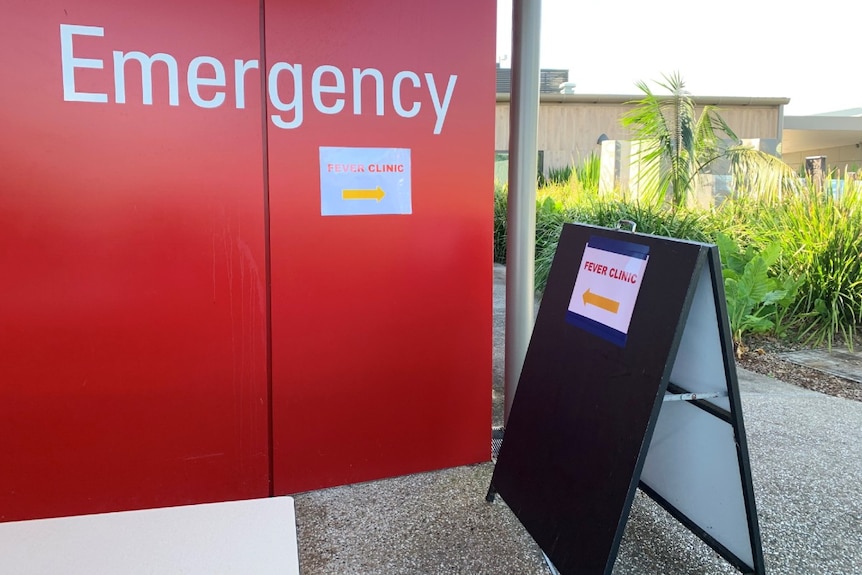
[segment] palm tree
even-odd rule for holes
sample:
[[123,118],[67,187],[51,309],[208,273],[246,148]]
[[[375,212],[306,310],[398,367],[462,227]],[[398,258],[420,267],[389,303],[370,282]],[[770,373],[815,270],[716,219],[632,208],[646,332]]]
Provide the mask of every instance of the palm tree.
[[669,96],[657,96],[645,82],[638,82],[637,87],[645,94],[622,119],[623,126],[629,128],[640,143],[636,158],[638,169],[638,185],[649,191],[657,200],[662,201],[669,197],[675,207],[684,206],[695,187],[699,175],[707,173],[716,161],[722,159],[729,160],[735,190],[761,194],[777,192],[795,183],[792,170],[780,160],[764,152],[745,146],[720,115],[715,106],[705,106],[697,116],[694,102],[679,73],[675,72],[657,84],[669,92]]

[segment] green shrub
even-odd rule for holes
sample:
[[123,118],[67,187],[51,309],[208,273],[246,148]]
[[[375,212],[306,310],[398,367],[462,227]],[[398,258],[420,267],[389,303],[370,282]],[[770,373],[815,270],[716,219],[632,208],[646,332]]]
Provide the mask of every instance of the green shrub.
[[545,185],[552,184],[563,184],[569,182],[573,174],[573,170],[571,166],[567,166],[563,168],[549,168],[548,175],[545,181]]
[[782,283],[770,274],[770,269],[776,262],[781,254],[781,246],[776,243],[771,244],[762,252],[750,247],[744,251],[727,235],[719,233],[716,238],[721,260],[727,310],[733,339],[738,351],[742,349],[743,337],[749,333],[783,332],[782,320],[795,301],[799,283],[787,277]]
[[849,346],[862,319],[862,190],[847,180],[844,192],[837,197],[830,193],[818,193],[813,189],[785,200],[779,205],[759,210],[759,243],[775,241],[781,245],[783,255],[778,263],[781,275],[799,280],[799,297],[794,313],[800,338],[812,345],[828,344],[831,348],[835,335],[841,333]]
[[[584,191],[574,177],[567,183],[550,185],[539,189],[537,202],[535,282],[537,291],[543,291],[564,222],[578,222],[613,228],[622,219],[636,222],[638,232],[719,244],[732,329],[737,343],[748,334],[763,332],[778,336],[795,335],[813,346],[825,343],[831,346],[836,335],[841,334],[849,345],[862,320],[862,186],[847,179],[840,194],[819,194],[814,188],[783,196],[780,202],[774,201],[777,195],[727,199],[718,209],[700,210],[620,199],[603,199]],[[498,186],[495,192],[494,255],[497,262],[505,263],[507,189]]]
[[597,194],[599,188],[601,169],[600,160],[600,156],[592,151],[583,161],[576,166],[575,171],[575,175],[583,190],[588,193]]
[[592,197],[586,197],[580,201],[575,198],[565,198],[561,200],[554,200],[552,196],[546,196],[537,211],[537,235],[535,273],[536,288],[538,292],[543,292],[562,228],[564,222],[576,222],[612,228],[623,219],[635,222],[637,232],[698,241],[708,241],[709,237],[707,231],[710,226],[710,217],[708,212],[675,210],[665,204],[653,204],[622,200],[603,200]]
[[659,204],[634,200],[613,199],[592,201],[581,207],[578,214],[581,222],[606,227],[614,227],[621,219],[636,222],[636,232],[697,241],[709,241],[708,231],[711,227],[710,213],[706,211],[674,209],[665,203]]
[[570,214],[562,202],[556,201],[551,197],[545,197],[543,201],[537,203],[535,261],[535,287],[537,292],[541,293],[544,289],[563,226],[569,219]]
[[506,185],[496,184],[494,194],[494,261],[498,263],[506,264],[507,244],[507,209],[508,189]]

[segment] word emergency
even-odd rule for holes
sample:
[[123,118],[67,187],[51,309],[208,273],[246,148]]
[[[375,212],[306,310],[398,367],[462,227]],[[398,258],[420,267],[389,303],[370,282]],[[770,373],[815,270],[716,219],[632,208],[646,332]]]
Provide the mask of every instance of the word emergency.
[[[444,90],[432,73],[419,74],[409,70],[399,71],[389,80],[379,69],[354,67],[348,73],[333,65],[322,65],[315,68],[310,74],[310,90],[306,85],[309,79],[302,64],[278,61],[271,65],[267,74],[267,90],[270,103],[279,113],[270,115],[271,122],[281,129],[294,129],[302,125],[308,106],[304,98],[310,93],[313,109],[322,114],[333,115],[344,113],[348,98],[352,99],[352,114],[358,116],[369,112],[362,100],[362,87],[367,84],[373,87],[375,97],[371,107],[377,116],[385,116],[387,112],[385,92],[387,87],[391,109],[401,118],[414,118],[423,113],[430,101],[434,116],[433,134],[439,135],[442,131],[457,81],[457,75],[450,74]],[[185,87],[192,103],[201,108],[217,108],[226,104],[230,95],[236,109],[245,109],[247,74],[252,70],[260,70],[259,59],[236,59],[228,66],[215,57],[202,55],[192,59],[187,66]],[[113,50],[111,56],[113,71],[113,103],[126,104],[126,66],[132,60],[139,64],[142,82],[142,104],[153,105],[153,72],[156,65],[167,74],[167,98],[169,106],[180,106],[180,65],[174,56],[161,52],[149,55],[142,52]],[[64,102],[109,103],[109,93],[79,90],[76,71],[105,69],[105,60],[76,54],[74,40],[76,36],[105,37],[105,27],[60,24],[60,36],[63,92]],[[232,94],[228,89],[228,70],[232,70],[233,78]],[[348,78],[352,83],[352,90],[348,90]],[[422,92],[423,79],[426,94]]]

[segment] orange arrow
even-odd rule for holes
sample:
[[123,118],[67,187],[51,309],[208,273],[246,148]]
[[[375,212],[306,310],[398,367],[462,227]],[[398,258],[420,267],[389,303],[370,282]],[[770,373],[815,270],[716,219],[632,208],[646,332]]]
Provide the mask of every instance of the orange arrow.
[[593,305],[614,314],[618,313],[620,304],[619,302],[591,292],[588,288],[583,295],[583,299],[584,305]]
[[385,197],[385,193],[379,185],[376,189],[346,189],[342,190],[342,199],[347,200],[368,200],[373,199],[379,202]]

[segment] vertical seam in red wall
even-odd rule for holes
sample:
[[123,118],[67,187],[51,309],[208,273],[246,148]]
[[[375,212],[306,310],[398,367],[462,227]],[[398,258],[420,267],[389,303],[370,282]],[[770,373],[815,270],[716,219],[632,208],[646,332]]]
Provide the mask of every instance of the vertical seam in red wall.
[[274,470],[273,399],[272,354],[271,259],[270,224],[269,171],[268,132],[267,114],[268,110],[265,17],[265,0],[260,0],[259,5],[261,105],[263,192],[265,277],[266,292],[265,301],[266,348],[267,410],[268,484],[269,496],[274,497]]

